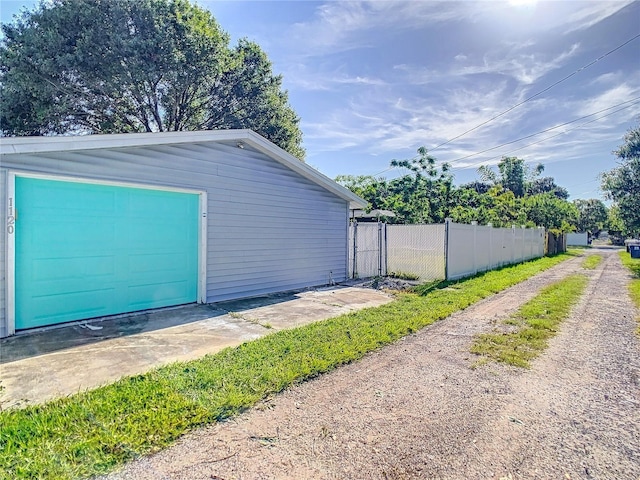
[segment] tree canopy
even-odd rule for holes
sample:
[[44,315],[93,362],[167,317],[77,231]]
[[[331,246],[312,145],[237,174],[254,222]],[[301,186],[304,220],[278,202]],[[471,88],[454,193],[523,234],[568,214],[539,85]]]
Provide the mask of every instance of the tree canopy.
[[368,176],[358,176],[344,175],[337,177],[337,181],[368,201],[372,209],[392,210],[397,216],[388,220],[401,223],[436,223],[443,222],[448,215],[451,205],[450,195],[454,178],[448,173],[448,164],[443,164],[438,168],[435,158],[428,154],[426,148],[420,147],[416,158],[405,160],[393,160],[390,165],[407,169],[412,173],[389,181]]
[[619,166],[602,175],[602,187],[608,198],[614,201],[616,206],[616,220],[622,235],[640,236],[640,124],[626,133],[623,145],[613,152],[619,159]]
[[183,0],[55,0],[51,3],[43,3],[10,23],[1,25],[4,37],[0,46],[0,120],[3,134],[12,136],[81,133],[110,133],[251,128],[299,158],[304,158],[298,117],[289,104],[287,92],[282,89],[282,77],[273,74],[271,63],[258,45],[243,39],[233,49],[229,45],[229,38],[208,11]]
[[503,158],[498,165],[498,172],[487,167],[478,169],[482,179],[455,187],[447,164],[440,164],[421,146],[417,156],[410,160],[392,161],[390,166],[406,168],[410,173],[391,180],[366,176],[339,176],[336,180],[369,202],[371,209],[392,210],[397,216],[385,220],[400,223],[442,223],[447,217],[458,223],[469,223],[476,221],[481,224],[492,224],[497,227],[509,227],[513,225],[542,226],[548,229],[567,231],[576,230],[582,217],[580,209],[572,203],[567,201],[568,191],[557,185],[552,177],[536,178],[545,168],[540,164],[533,168],[528,167],[523,159],[512,157]]
[[586,200],[578,199],[573,202],[577,209],[579,216],[576,226],[579,231],[592,233],[592,235],[596,235],[607,226],[608,220],[608,212],[606,207],[602,201],[597,199],[590,199]]
[[544,169],[543,165],[539,164],[533,169],[527,166],[524,160],[516,157],[503,157],[498,164],[498,174],[489,167],[484,165],[478,168],[478,173],[480,174],[483,181],[492,183],[495,185],[499,185],[512,192],[517,197],[523,197],[527,192],[531,185]]

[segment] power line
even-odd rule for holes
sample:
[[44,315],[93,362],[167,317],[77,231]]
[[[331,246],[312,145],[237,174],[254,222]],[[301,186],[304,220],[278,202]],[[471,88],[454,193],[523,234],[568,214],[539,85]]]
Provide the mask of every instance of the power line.
[[[623,107],[616,110],[579,125],[576,127],[525,145],[488,159],[484,159],[466,166],[452,167],[449,171],[455,171],[468,169],[481,164],[524,149],[537,144],[542,143],[554,138],[578,129],[638,104],[640,104],[640,96],[632,99],[581,117],[529,135],[477,152],[453,160],[445,163],[451,164],[483,153],[533,137],[593,116],[618,107]],[[392,166],[372,176],[379,175],[396,168]]]
[[431,151],[435,150],[456,140],[477,129],[510,112],[516,108],[533,99],[548,91],[559,84],[565,81],[591,66],[640,37],[640,33],[633,37],[622,44],[602,55],[596,59],[580,68],[549,86],[502,112],[496,115],[474,127],[430,149]]
[[500,155],[476,162],[463,167],[453,167],[450,171],[455,171],[467,169],[495,159],[501,158],[502,156],[519,151],[531,146],[542,143],[554,138],[578,129],[614,114],[640,103],[640,102],[636,102],[636,103],[629,105],[584,123],[576,127],[556,134],[528,144],[518,148],[511,150]]
[[626,104],[631,103],[628,107],[634,105],[640,98],[639,96],[629,100],[581,117],[575,119],[540,131],[496,146],[457,158],[448,162],[450,164],[490,151],[530,138],[562,127],[601,113],[621,106]]
[[464,170],[481,164],[488,161],[499,158],[503,156],[537,144],[545,142],[551,139],[565,134],[583,127],[584,126],[590,124],[626,109],[638,104],[640,104],[640,101],[639,101],[623,107],[577,126],[577,127],[567,130],[545,138],[528,144],[513,150],[506,152],[499,156],[492,157],[463,167],[453,167],[450,171]]
[[[496,115],[472,128],[434,147],[428,151],[435,150],[454,141],[504,115],[518,107],[548,91],[559,84],[565,81],[610,55],[640,37],[640,33],[633,37],[587,64],[549,86],[502,112]],[[391,170],[396,167],[389,167],[373,175],[375,177]],[[501,146],[516,142],[531,137],[527,136],[515,141],[506,143]],[[531,136],[546,132],[542,131],[532,135]],[[479,154],[484,152],[478,152],[470,156]],[[560,125],[552,128],[557,128],[564,125]],[[532,145],[540,142],[536,142],[529,145]],[[500,146],[491,148],[493,149],[498,148]],[[455,161],[461,160],[457,158]]]

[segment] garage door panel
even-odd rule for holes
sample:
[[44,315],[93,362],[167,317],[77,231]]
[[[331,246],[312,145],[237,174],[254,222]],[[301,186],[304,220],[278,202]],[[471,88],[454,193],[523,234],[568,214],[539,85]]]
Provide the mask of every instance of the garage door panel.
[[[50,224],[50,217],[33,218],[33,225],[30,229],[25,240],[34,253],[50,254],[56,252],[68,254],[70,252],[95,252],[97,244],[113,249],[116,241],[116,228],[104,222],[59,219],[55,224]],[[46,243],[41,240],[46,239]]]
[[82,277],[74,273],[73,276],[67,276],[63,278],[46,280],[32,280],[28,290],[33,291],[29,298],[37,298],[41,295],[63,295],[67,294],[71,295],[76,292],[91,291],[99,290],[108,288],[113,290],[119,286],[112,281],[113,275],[105,275],[101,276],[95,275],[90,275]]
[[163,253],[159,254],[129,255],[129,272],[132,274],[141,274],[146,275],[150,273],[161,274],[167,277],[167,281],[175,277],[184,267],[190,260],[188,255],[181,253]]
[[132,193],[132,195],[123,195],[121,198],[125,201],[133,199],[127,203],[128,207],[131,212],[137,212],[145,214],[151,209],[161,208],[171,210],[175,213],[180,213],[184,207],[190,203],[188,198],[171,198],[166,195],[167,191],[148,189],[144,191],[140,190]]
[[34,296],[29,306],[23,309],[24,325],[20,328],[29,328],[69,321],[69,317],[75,319],[90,318],[109,314],[109,308],[113,301],[115,293],[114,289],[104,288],[71,293],[66,292],[56,295]]
[[198,246],[198,218],[199,198],[197,194],[150,190],[135,188],[16,177],[16,205],[20,213],[16,226],[16,329],[159,307],[195,302],[197,298]]
[[168,299],[172,305],[187,303],[183,300],[190,287],[187,281],[179,281],[177,282],[163,283],[133,286],[128,288],[128,303],[134,306],[139,310],[151,308],[157,308],[161,306],[165,306]]
[[89,281],[94,278],[104,281],[104,277],[108,277],[114,275],[115,271],[115,256],[78,256],[72,257],[46,258],[34,260],[32,271],[33,273],[30,281],[58,281],[79,279],[84,282]]
[[[91,212],[95,214],[117,216],[117,194],[110,186],[96,185],[90,185],[72,182],[61,182],[45,180],[36,180],[45,182],[31,189],[38,192],[38,196],[32,199],[31,205],[44,214],[57,213],[63,211],[69,215],[84,212]],[[91,198],[91,202],[87,202],[87,198]]]
[[177,230],[173,231],[174,227],[171,223],[156,223],[142,223],[131,226],[124,235],[127,239],[128,249],[134,248],[142,252],[152,251],[156,249],[160,249],[166,252],[171,252],[177,250],[181,252],[183,243],[191,240],[191,232],[181,231]]

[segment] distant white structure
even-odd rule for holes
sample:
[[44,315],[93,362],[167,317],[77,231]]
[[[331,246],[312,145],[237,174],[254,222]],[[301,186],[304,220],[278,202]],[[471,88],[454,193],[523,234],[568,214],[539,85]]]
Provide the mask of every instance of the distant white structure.
[[567,246],[588,246],[588,232],[582,232],[578,233],[567,233]]

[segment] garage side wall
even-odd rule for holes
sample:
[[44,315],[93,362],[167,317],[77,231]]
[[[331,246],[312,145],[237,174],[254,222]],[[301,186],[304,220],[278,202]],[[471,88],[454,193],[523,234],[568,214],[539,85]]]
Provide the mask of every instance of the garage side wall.
[[7,285],[6,281],[7,249],[6,243],[7,213],[6,195],[7,189],[7,172],[4,168],[0,168],[0,200],[0,223],[2,226],[2,232],[0,235],[0,338],[4,337],[8,335],[7,324],[7,300],[6,293]]
[[[214,142],[205,143],[31,154],[13,154],[2,157],[3,167],[22,171],[92,179],[192,189],[206,191],[208,199],[207,237],[207,301],[212,302],[325,284],[346,279],[346,257],[348,209],[347,202],[324,189],[262,153]],[[4,295],[4,273],[6,269],[3,264],[2,291]]]

